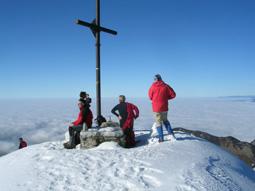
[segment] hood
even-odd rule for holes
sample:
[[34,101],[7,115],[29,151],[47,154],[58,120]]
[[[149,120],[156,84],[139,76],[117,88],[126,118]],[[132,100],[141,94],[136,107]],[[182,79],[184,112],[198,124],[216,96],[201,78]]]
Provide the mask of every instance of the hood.
[[165,84],[164,81],[160,80],[161,81],[157,81],[153,83],[153,87],[154,86],[158,87],[164,85]]

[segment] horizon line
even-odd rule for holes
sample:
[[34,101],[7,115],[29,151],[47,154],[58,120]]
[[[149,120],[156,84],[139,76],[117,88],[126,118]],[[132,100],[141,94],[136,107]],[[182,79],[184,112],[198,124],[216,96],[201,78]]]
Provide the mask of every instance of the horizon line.
[[[74,97],[49,97],[45,96],[47,97],[0,97],[0,100],[8,100],[15,99],[13,100],[28,99],[78,99],[79,97],[80,96]],[[250,97],[255,97],[255,95],[227,95],[225,96],[182,96],[176,97],[177,99],[180,98],[236,98],[245,97],[249,98]],[[131,96],[133,97],[128,97],[128,99],[150,99],[147,97],[143,97],[139,96],[135,97]],[[105,96],[100,99],[107,99],[118,98],[118,96]],[[92,99],[96,99],[96,97],[91,97]]]

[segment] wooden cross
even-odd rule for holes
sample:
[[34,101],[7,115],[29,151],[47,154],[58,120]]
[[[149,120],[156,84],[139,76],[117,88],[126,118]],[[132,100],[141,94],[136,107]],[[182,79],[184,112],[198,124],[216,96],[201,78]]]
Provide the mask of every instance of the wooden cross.
[[101,82],[100,63],[100,31],[105,32],[113,35],[117,35],[117,32],[113,30],[106,28],[100,26],[100,0],[96,0],[96,19],[93,20],[92,23],[84,22],[86,21],[77,20],[76,23],[83,26],[90,28],[94,35],[96,39],[96,97],[97,113],[97,117],[100,116],[101,116]]

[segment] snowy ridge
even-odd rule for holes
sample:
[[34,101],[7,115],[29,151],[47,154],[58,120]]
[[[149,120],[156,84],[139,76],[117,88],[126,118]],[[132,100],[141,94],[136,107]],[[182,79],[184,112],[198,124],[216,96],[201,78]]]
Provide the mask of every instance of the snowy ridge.
[[148,144],[148,140],[149,136],[148,132],[139,132],[137,137],[140,141],[138,147],[131,149],[124,149],[111,142],[105,143],[96,148],[87,150],[67,150],[63,149],[62,142],[49,142],[32,146],[5,156],[0,158],[0,179],[1,191],[35,191],[46,191],[44,190],[58,191],[62,190],[69,191],[98,190],[114,190],[118,191],[125,190],[135,191],[152,190],[176,190],[180,191],[199,190],[199,191],[214,190],[252,191],[255,186],[255,172],[249,167],[237,158],[216,146],[210,143],[186,134],[181,133],[177,133],[178,141],[174,142],[168,141],[160,144],[153,142]]

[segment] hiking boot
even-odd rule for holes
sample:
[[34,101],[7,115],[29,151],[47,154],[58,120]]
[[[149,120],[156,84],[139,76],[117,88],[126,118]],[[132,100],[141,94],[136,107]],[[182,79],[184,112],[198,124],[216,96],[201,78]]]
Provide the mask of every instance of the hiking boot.
[[74,149],[76,147],[71,145],[70,145],[68,141],[67,143],[65,143],[63,144],[64,148],[69,149]]

